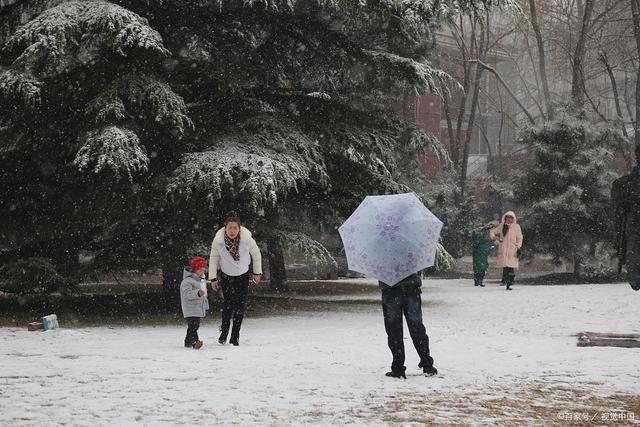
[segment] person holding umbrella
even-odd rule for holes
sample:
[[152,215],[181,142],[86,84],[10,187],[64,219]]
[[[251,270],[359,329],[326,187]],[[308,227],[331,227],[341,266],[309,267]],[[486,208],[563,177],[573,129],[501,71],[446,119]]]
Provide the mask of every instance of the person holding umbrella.
[[442,222],[426,208],[414,193],[392,195],[368,196],[338,230],[344,245],[349,269],[377,278],[382,292],[382,302],[385,328],[392,357],[391,371],[387,372],[387,376],[397,378],[406,378],[405,355],[403,339],[403,317],[406,319],[411,338],[420,358],[419,366],[427,377],[438,373],[430,354],[429,341],[422,319],[421,300],[421,289],[422,281],[417,272],[434,265],[435,258]]
[[406,378],[404,365],[405,355],[403,336],[403,313],[405,318],[413,344],[420,358],[418,367],[422,368],[425,376],[437,375],[438,371],[434,366],[434,359],[430,356],[429,339],[422,319],[421,298],[421,291],[422,281],[418,273],[414,273],[392,286],[381,281],[377,282],[382,291],[382,303],[385,329],[393,359],[390,371],[385,374],[389,377],[400,378]]

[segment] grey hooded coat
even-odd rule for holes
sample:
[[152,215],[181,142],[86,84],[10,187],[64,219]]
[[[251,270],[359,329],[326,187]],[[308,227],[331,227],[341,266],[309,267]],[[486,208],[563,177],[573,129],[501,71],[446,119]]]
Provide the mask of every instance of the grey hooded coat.
[[198,296],[198,292],[201,288],[201,284],[205,279],[198,276],[192,271],[190,267],[185,267],[183,274],[183,279],[180,286],[181,302],[182,310],[184,318],[193,317],[205,317],[206,312],[209,308],[209,305],[206,293],[206,286],[204,287],[205,291],[204,296],[200,297]]

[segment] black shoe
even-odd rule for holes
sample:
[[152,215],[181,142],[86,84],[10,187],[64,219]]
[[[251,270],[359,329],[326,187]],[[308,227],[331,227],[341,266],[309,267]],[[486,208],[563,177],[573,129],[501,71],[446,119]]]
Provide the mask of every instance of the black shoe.
[[225,344],[227,339],[227,333],[221,333],[218,340],[219,344]]
[[231,344],[234,346],[239,346],[239,342],[238,339],[230,339],[229,342]]
[[390,371],[385,374],[387,377],[400,378],[406,379],[406,376],[404,370],[400,371],[392,371],[394,370]]
[[423,374],[426,376],[433,376],[438,374],[438,373],[437,369],[434,366],[430,365],[432,366],[427,366],[423,367]]
[[485,287],[485,285],[481,283],[478,285],[481,287]]

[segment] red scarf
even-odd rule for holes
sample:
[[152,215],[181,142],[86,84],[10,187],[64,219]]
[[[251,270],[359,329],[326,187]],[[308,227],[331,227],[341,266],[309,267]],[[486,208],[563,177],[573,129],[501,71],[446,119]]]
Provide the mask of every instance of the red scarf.
[[240,239],[240,232],[233,240],[224,232],[225,247],[235,261],[239,261],[240,259],[239,249]]

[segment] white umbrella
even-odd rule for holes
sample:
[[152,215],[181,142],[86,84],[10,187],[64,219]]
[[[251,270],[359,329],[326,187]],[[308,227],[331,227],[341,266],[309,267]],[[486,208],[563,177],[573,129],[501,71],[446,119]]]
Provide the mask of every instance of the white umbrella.
[[437,246],[443,223],[424,206],[414,193],[392,195],[368,196],[338,230],[344,245],[349,269],[374,277],[392,286],[411,274],[434,265]]

